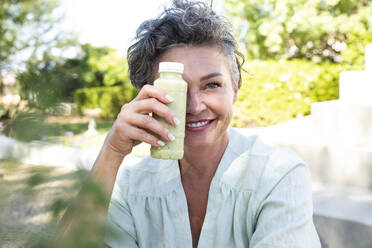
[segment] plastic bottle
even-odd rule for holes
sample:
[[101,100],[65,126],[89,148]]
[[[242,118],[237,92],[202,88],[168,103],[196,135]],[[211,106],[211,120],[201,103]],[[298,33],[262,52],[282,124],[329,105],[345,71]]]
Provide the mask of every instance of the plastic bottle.
[[180,122],[178,125],[174,126],[169,125],[164,119],[153,113],[153,117],[163,124],[174,136],[175,140],[167,142],[163,147],[151,147],[151,156],[155,158],[177,160],[182,158],[184,153],[185,120],[186,114],[187,87],[187,83],[182,79],[182,75],[184,67],[182,63],[168,62],[161,62],[159,65],[159,69],[160,77],[154,81],[154,86],[164,89],[174,100],[167,106],[172,109],[176,115],[176,117]]

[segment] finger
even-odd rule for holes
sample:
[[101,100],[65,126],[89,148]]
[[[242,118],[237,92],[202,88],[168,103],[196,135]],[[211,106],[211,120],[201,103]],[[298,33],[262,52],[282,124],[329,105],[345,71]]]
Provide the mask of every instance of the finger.
[[143,100],[137,101],[136,102],[132,107],[134,112],[140,113],[143,114],[154,113],[159,116],[166,120],[170,125],[176,125],[180,122],[176,119],[176,116],[172,109],[171,109],[167,106],[156,99],[154,98],[148,98]]
[[142,88],[135,99],[138,100],[140,100],[148,98],[155,98],[164,103],[169,103],[173,101],[174,99],[164,90],[160,88],[156,87],[152,85],[147,84],[142,87]]
[[165,143],[161,140],[148,132],[140,128],[133,126],[128,126],[127,129],[127,134],[130,139],[134,140],[134,142],[141,141],[139,142],[144,142],[156,147],[160,147],[165,145]]
[[155,134],[159,135],[162,139],[166,141],[170,141],[174,140],[174,137],[166,127],[165,127],[158,121],[152,117],[148,115],[137,114],[133,114],[129,124],[131,124],[142,129],[148,130]]

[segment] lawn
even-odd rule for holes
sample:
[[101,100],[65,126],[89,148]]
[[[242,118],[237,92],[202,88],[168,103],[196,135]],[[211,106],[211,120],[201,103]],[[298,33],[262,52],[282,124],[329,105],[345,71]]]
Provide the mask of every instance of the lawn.
[[[72,132],[76,135],[83,134],[88,128],[89,119],[87,118],[73,117],[50,117],[46,119],[46,124],[50,126],[50,131],[52,129],[55,134],[64,134],[67,132]],[[112,120],[99,120],[99,119],[95,122],[97,123],[96,128],[98,132],[102,133],[106,133],[111,129],[113,122]]]
[[[96,135],[89,136],[84,134],[88,128],[88,124],[89,120],[85,118],[79,118],[73,117],[67,118],[54,117],[46,119],[46,122],[50,130],[55,130],[43,140],[53,143],[76,147],[83,149],[99,149],[102,145],[107,134],[113,125],[113,121],[98,120],[96,128],[98,132]],[[149,155],[150,145],[148,144],[142,143],[133,148],[131,155],[139,157],[143,157]]]
[[[88,128],[89,119],[85,117],[68,116],[58,117],[49,117],[42,121],[36,119],[35,123],[25,122],[20,121],[15,127],[16,132],[7,135],[18,140],[27,142],[36,141],[42,141],[54,144],[56,144],[84,149],[93,149],[98,150],[102,145],[106,136],[113,124],[114,120],[102,120],[98,119],[96,122],[96,126],[97,134],[93,135],[87,135],[86,132]],[[150,145],[143,143],[133,148],[132,156],[143,157],[149,155]]]
[[7,136],[14,138],[20,141],[30,142],[33,141],[41,141],[86,149],[99,149],[102,145],[106,135],[109,131],[113,124],[113,120],[96,120],[96,130],[98,131],[96,135],[89,135],[87,134],[89,119],[85,117],[69,116],[50,116],[46,118],[42,116],[28,114],[24,114],[13,120],[8,120],[5,124],[9,126],[5,132]]
[[[113,124],[114,120],[103,120],[97,119],[96,124],[97,134],[93,135],[87,135],[86,132],[88,128],[89,119],[85,117],[68,116],[58,117],[47,117],[42,122],[38,120],[30,126],[29,123],[23,124],[22,123],[15,125],[15,130],[18,132],[7,133],[7,136],[26,143],[34,141],[45,142],[46,145],[51,144],[55,144],[77,148],[86,150],[87,149],[98,151],[102,146],[107,135]],[[141,143],[133,148],[131,156],[140,157],[144,157],[150,155],[150,145],[146,143]]]
[[60,203],[67,203],[75,196],[78,190],[77,186],[81,174],[77,171],[65,168],[55,167],[27,165],[15,162],[7,161],[0,161],[0,171],[1,175],[0,184],[0,247],[5,248],[28,247],[32,247],[38,243],[43,238],[50,236],[53,232],[57,219],[59,219],[63,211],[55,215],[54,212],[58,206],[62,207],[66,205]]
[[45,124],[50,132],[42,136],[41,139],[48,142],[52,143],[59,144],[76,147],[84,149],[97,149],[101,147],[107,134],[112,127],[113,121],[100,120],[96,121],[96,130],[99,132],[95,135],[87,135],[86,132],[88,129],[88,122],[90,121],[85,118],[59,118],[53,117],[55,118],[48,118]]

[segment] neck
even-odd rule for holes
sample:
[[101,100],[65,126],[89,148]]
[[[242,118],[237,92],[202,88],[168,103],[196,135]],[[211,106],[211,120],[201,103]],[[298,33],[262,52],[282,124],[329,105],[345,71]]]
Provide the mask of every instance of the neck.
[[227,132],[221,139],[221,143],[220,141],[219,144],[202,148],[198,147],[185,147],[185,151],[183,159],[179,160],[180,167],[180,171],[182,176],[192,176],[198,178],[212,178],[215,173],[226,148],[228,143],[228,136]]

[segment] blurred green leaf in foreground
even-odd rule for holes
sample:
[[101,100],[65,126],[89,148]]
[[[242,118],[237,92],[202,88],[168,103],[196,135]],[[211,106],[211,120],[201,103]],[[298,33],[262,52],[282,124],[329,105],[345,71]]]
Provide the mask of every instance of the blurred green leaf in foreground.
[[[115,235],[112,229],[106,225],[104,218],[98,218],[100,206],[105,203],[108,199],[103,189],[97,184],[90,180],[89,172],[82,170],[76,170],[54,167],[25,165],[14,161],[0,161],[0,169],[3,173],[3,177],[0,182],[0,247],[33,247],[38,248],[47,247],[94,248],[102,247],[103,235]],[[73,206],[74,198],[81,189],[84,193],[84,203],[80,209],[71,209],[79,213],[80,224],[78,228],[79,232],[74,233],[58,243],[52,243],[53,237],[59,221],[68,207]]]

